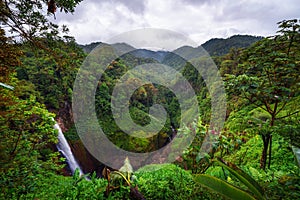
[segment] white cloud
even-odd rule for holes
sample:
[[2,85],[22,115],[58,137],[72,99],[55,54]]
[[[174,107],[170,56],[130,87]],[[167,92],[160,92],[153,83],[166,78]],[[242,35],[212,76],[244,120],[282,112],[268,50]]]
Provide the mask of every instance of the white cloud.
[[115,35],[128,31],[146,27],[167,29],[179,32],[191,38],[200,45],[211,38],[222,37],[228,37],[235,34],[244,34],[261,35],[265,36],[275,34],[277,27],[276,22],[284,19],[299,18],[300,4],[293,0],[287,0],[283,2],[280,0],[268,0],[264,1],[256,0],[243,0],[239,1],[221,0],[216,1],[210,0],[199,1],[193,0],[146,0],[142,1],[134,0],[127,0],[123,1],[119,0],[84,0],[76,9],[74,15],[57,14],[58,23],[68,25],[71,35],[75,36],[78,43],[89,43],[95,41],[103,41]]
[[89,43],[95,41],[100,41],[105,40],[111,37],[116,34],[121,33],[127,30],[136,29],[147,26],[144,21],[140,20],[140,16],[134,13],[122,4],[115,2],[107,2],[97,3],[90,2],[92,3],[86,3],[79,6],[73,15],[66,17],[62,14],[58,15],[56,19],[60,19],[58,24],[64,24],[68,26],[70,30],[71,35],[75,36],[78,43]]

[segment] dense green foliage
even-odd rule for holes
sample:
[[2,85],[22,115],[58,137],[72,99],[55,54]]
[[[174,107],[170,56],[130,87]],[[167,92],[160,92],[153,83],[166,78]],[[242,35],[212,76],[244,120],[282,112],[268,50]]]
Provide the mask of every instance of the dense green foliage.
[[[174,164],[156,165],[145,166],[118,183],[111,191],[109,185],[113,183],[100,177],[98,162],[94,171],[87,180],[76,171],[72,178],[62,176],[64,164],[56,151],[57,133],[53,128],[55,116],[67,131],[66,136],[73,145],[73,150],[86,151],[82,145],[72,122],[71,101],[73,83],[79,68],[86,55],[73,38],[60,35],[68,30],[66,26],[60,27],[49,21],[42,8],[47,6],[49,15],[56,14],[54,7],[70,13],[81,0],[59,1],[17,1],[0,1],[0,22],[10,28],[21,40],[7,37],[2,27],[0,29],[0,84],[0,199],[131,199],[133,190],[138,191],[147,199],[219,199],[223,197],[201,186],[205,185],[214,190],[220,189],[225,196],[233,197],[280,199],[300,199],[299,170],[291,146],[300,146],[299,108],[300,30],[299,20],[287,20],[280,22],[278,34],[268,38],[237,36],[224,40],[213,39],[203,45],[212,55],[224,79],[227,91],[228,111],[224,129],[218,134],[210,130],[208,125],[211,113],[211,98],[205,83],[194,67],[189,63],[171,53],[142,50],[126,54],[115,60],[107,67],[99,81],[95,96],[95,107],[100,124],[109,139],[122,149],[137,152],[147,152],[156,150],[170,142],[174,136],[183,137],[187,134],[192,134],[196,137]],[[136,89],[129,102],[130,115],[135,123],[144,126],[157,119],[148,114],[149,108],[156,103],[162,105],[168,113],[166,123],[160,132],[151,138],[138,138],[125,134],[116,124],[111,110],[112,92],[118,80],[135,66],[147,63],[160,63],[167,64],[180,71],[194,89],[198,99],[201,116],[192,123],[178,130],[182,115],[188,118],[191,111],[181,113],[178,99],[167,87],[157,84],[145,84]],[[205,64],[208,58],[194,53],[195,48],[183,47],[176,51],[191,56],[198,62]],[[206,135],[214,142],[208,143],[210,152],[199,152]],[[128,86],[135,87],[141,83],[141,79],[135,78],[129,73]],[[122,51],[135,50],[131,46],[122,43],[112,46]],[[214,161],[217,156],[223,158],[231,163],[222,163],[216,166]],[[86,165],[95,164],[95,160],[77,157],[87,161]],[[85,47],[86,52],[92,50],[97,43]],[[120,90],[121,97],[125,97],[125,91]],[[146,134],[141,131],[134,134]],[[74,155],[86,155],[79,152]],[[119,174],[115,171],[110,174]]]
[[[183,199],[188,197],[192,195],[193,191],[193,180],[191,174],[185,171],[180,168],[173,165],[167,165],[163,166],[148,166],[144,167],[144,169],[140,169],[136,174],[138,178],[137,179],[137,183],[141,192],[144,194],[147,199]],[[153,171],[148,172],[151,167]],[[168,185],[168,187],[164,186]],[[154,168],[156,167],[159,169]]]
[[231,49],[245,48],[258,41],[262,39],[262,37],[257,37],[245,35],[236,35],[226,39],[212,39],[204,43],[202,46],[211,56],[221,56],[230,52],[230,48]]
[[266,168],[267,152],[269,155],[268,167],[270,167],[271,161],[271,155],[272,135],[273,129],[277,126],[281,126],[282,119],[289,117],[289,118],[298,113],[298,108],[294,111],[289,111],[283,115],[281,111],[285,110],[286,105],[299,95],[299,67],[300,48],[299,44],[300,38],[300,27],[297,20],[291,20],[287,21],[279,22],[279,35],[261,40],[242,53],[242,62],[239,66],[242,70],[240,74],[228,75],[227,83],[229,90],[233,92],[235,96],[239,96],[246,99],[251,104],[264,110],[269,116],[265,118],[258,119],[257,125],[261,128],[257,129],[264,143],[264,146],[261,158],[261,168]]
[[1,68],[4,72],[0,80],[16,88],[13,90],[1,87],[0,99],[1,103],[0,128],[1,132],[0,139],[0,148],[1,152],[0,159],[1,166],[0,173],[1,197],[12,198],[16,198],[31,191],[35,186],[34,179],[40,174],[54,172],[59,169],[57,155],[51,148],[50,144],[55,144],[57,141],[57,135],[53,128],[54,123],[53,119],[54,115],[48,112],[43,104],[36,102],[36,96],[37,92],[32,92],[32,84],[27,82],[21,81],[15,78],[13,67],[21,64],[18,57],[21,53],[18,47],[9,43],[8,39],[4,35],[4,33],[1,28],[1,43],[3,48],[1,52],[1,56],[6,61],[1,63]]

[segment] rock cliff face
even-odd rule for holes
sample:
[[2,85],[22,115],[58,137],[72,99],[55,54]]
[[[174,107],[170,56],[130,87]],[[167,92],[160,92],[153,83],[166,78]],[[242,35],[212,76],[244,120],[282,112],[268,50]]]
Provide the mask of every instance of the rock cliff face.
[[[69,144],[72,152],[77,161],[81,168],[84,173],[91,173],[96,172],[99,177],[101,176],[102,169],[104,168],[104,165],[101,163],[90,154],[84,146],[81,141],[82,140],[71,140],[73,141],[68,141]],[[64,175],[68,176],[72,175],[71,171],[66,162],[66,166],[63,168],[62,173]],[[52,149],[57,150],[56,146],[54,145]]]
[[[66,137],[72,152],[84,174],[96,172],[97,176],[100,177],[102,176],[102,170],[106,166],[92,156],[77,136],[73,136],[75,137],[71,139]],[[56,120],[65,136],[67,136],[69,130],[71,130],[74,125],[72,113],[71,106],[66,103],[60,110],[57,114]],[[141,164],[141,163],[148,164],[153,162],[158,163],[163,163],[166,156],[162,155],[157,155],[142,161],[136,161],[139,163],[132,162],[132,164],[135,168]],[[72,174],[70,169],[66,163],[66,167],[62,170],[62,174],[67,176],[71,176]],[[161,136],[160,142],[156,145],[163,146],[169,138],[165,137]],[[115,161],[122,167],[124,160],[118,160],[117,155]],[[71,134],[72,136],[76,133],[69,134],[69,138]],[[70,132],[76,132],[75,131]]]
[[57,115],[56,121],[59,125],[63,132],[65,132],[74,124],[73,119],[72,106],[69,102],[65,101],[60,107],[59,111],[56,113]]
[[71,141],[70,144],[72,151],[82,169],[84,173],[91,173],[95,171],[100,178],[102,170],[104,167],[105,166],[101,163],[89,153],[82,143],[81,140],[74,140],[76,141]]
[[[87,150],[82,143],[80,139],[75,139],[77,140],[68,140],[68,142],[75,157],[84,173],[91,173],[95,171],[99,177],[100,176],[103,168],[105,166],[101,163],[90,154]],[[62,106],[61,104],[60,110],[55,114],[57,114],[56,121],[59,125],[63,133],[66,133],[74,124],[71,104],[66,101]],[[66,166],[62,172],[65,175],[71,175],[70,170],[66,164]]]

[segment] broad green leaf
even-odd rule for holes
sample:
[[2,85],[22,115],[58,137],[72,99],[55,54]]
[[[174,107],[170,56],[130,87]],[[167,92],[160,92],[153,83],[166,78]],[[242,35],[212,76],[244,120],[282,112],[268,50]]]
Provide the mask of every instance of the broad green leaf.
[[236,200],[241,200],[239,199],[246,200],[255,200],[255,198],[249,194],[242,190],[222,180],[212,176],[203,174],[201,174],[195,176],[194,180],[202,185],[207,187],[212,190],[221,194],[231,199]]
[[265,199],[263,196],[264,191],[263,190],[257,182],[249,175],[242,171],[242,170],[232,163],[223,161],[219,159],[220,160],[214,160],[218,165],[225,168],[226,169],[240,181],[247,186],[252,193],[259,199]]

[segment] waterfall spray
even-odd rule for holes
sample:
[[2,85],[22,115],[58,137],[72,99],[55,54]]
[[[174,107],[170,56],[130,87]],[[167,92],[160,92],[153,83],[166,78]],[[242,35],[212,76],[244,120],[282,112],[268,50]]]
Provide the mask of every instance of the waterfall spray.
[[67,141],[58,123],[57,122],[54,126],[54,129],[58,130],[58,142],[56,145],[57,149],[61,152],[64,157],[65,157],[69,167],[72,173],[73,175],[77,167],[79,170],[80,175],[83,175],[82,169],[80,167],[75,158]]

